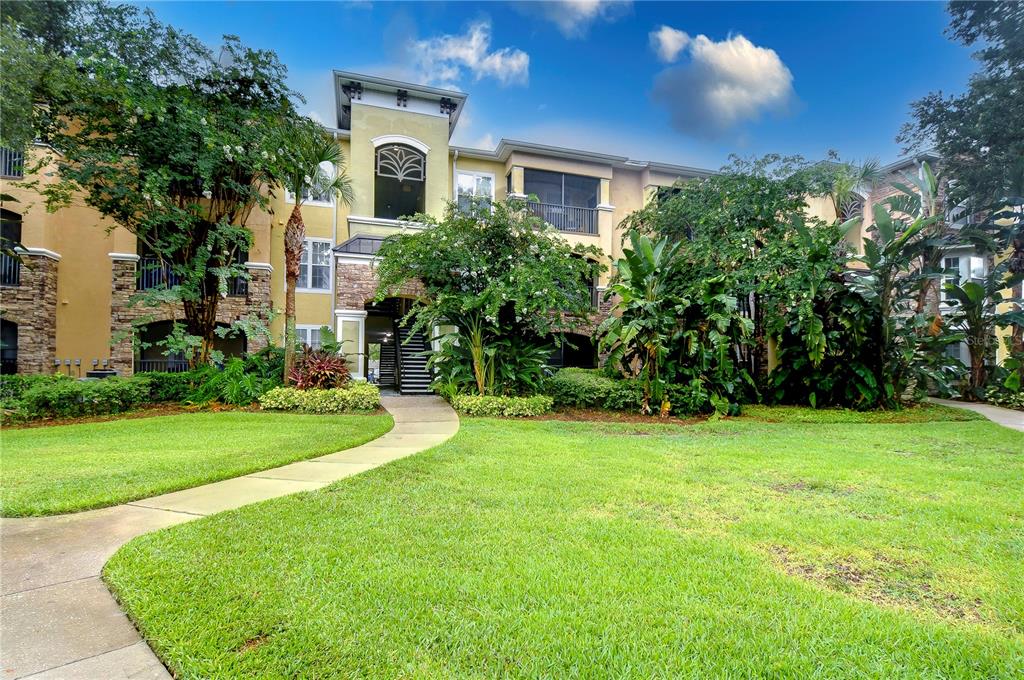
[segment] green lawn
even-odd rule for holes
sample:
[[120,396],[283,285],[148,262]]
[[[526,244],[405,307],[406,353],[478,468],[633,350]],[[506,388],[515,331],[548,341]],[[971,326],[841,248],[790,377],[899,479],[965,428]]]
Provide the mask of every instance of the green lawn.
[[142,536],[122,548],[106,566],[105,578],[158,654],[177,677],[637,677],[844,677],[911,678],[1022,677],[1024,659],[1024,435],[981,421],[907,424],[772,423],[748,418],[689,426],[468,419],[449,443],[313,492],[273,500]]
[[107,506],[242,475],[355,446],[378,437],[394,425],[390,415],[352,415],[328,416],[230,411],[213,413],[200,413],[4,431],[2,435],[2,459],[0,463],[0,498],[3,516],[23,516],[65,513]]

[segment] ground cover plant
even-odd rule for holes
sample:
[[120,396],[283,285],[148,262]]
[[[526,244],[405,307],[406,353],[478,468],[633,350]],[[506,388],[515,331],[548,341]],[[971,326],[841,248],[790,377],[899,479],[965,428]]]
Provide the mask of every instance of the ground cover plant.
[[273,500],[138,538],[121,549],[105,568],[105,579],[161,659],[177,677],[493,677],[1015,677],[1024,670],[1024,554],[1019,540],[1024,499],[1024,436],[988,422],[929,421],[921,424],[771,423],[746,417],[688,426],[641,423],[514,421],[469,418],[448,443],[313,492]]
[[5,431],[3,435],[3,460],[0,469],[0,498],[3,516],[48,515],[103,507],[242,475],[362,444],[390,430],[393,420],[385,414],[326,416],[229,411],[214,413],[196,413],[149,418]]

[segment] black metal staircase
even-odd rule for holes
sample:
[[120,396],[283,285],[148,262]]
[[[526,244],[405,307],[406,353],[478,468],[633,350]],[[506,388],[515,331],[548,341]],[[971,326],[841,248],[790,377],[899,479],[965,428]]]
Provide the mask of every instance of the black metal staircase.
[[381,387],[393,387],[397,384],[396,377],[396,356],[395,343],[393,341],[382,343],[380,351],[379,371],[378,382]]
[[399,390],[401,394],[430,394],[431,375],[426,367],[427,358],[426,353],[428,349],[427,341],[420,332],[410,333],[408,328],[397,326],[398,346],[398,366]]

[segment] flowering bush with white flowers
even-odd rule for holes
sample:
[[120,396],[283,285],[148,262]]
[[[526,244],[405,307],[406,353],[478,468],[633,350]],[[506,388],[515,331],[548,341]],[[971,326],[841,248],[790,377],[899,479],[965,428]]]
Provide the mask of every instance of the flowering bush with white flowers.
[[[441,220],[418,214],[414,219],[428,226],[420,232],[399,234],[386,240],[380,251],[378,297],[386,297],[414,280],[422,283],[427,295],[408,315],[413,327],[428,333],[436,326],[456,325],[458,331],[449,339],[465,350],[447,357],[451,360],[461,356],[461,370],[450,371],[446,377],[479,394],[505,394],[531,390],[519,377],[520,370],[536,374],[535,358],[551,333],[571,329],[586,321],[592,309],[591,286],[603,267],[604,255],[595,247],[572,246],[549,225],[531,213],[524,202],[478,203],[462,210],[452,203]],[[498,352],[498,347],[513,337],[519,340],[511,350]]]

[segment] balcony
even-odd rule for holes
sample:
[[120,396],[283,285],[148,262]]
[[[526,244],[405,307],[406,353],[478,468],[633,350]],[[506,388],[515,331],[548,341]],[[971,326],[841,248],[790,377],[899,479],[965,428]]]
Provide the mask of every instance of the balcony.
[[159,372],[180,373],[187,372],[189,368],[188,360],[175,358],[162,358],[158,359],[136,359],[135,373],[150,372]]
[[15,179],[24,177],[24,154],[4,148],[0,148],[0,176],[7,178],[13,178]]
[[592,208],[560,205],[530,201],[527,205],[530,211],[562,232],[594,235],[598,234],[598,223],[597,210]]
[[248,292],[248,279],[239,276],[230,278],[227,282],[228,296],[231,297],[246,297]]
[[[174,273],[170,264],[161,264],[160,258],[150,257],[143,257],[139,264],[139,275],[137,285],[137,290],[149,290],[157,288],[170,288],[180,284],[181,278],[179,274]],[[246,297],[248,292],[248,279],[240,276],[230,278],[227,283],[227,293],[229,297]]]
[[180,276],[173,272],[170,264],[162,263],[160,259],[155,257],[142,257],[139,263],[139,274],[137,286],[137,290],[149,290],[157,288],[170,288],[180,284]]
[[20,285],[20,268],[21,264],[19,258],[7,253],[2,253],[0,256],[0,285],[15,287]]

